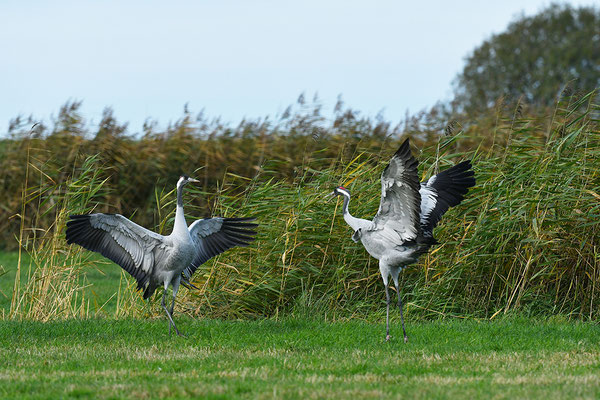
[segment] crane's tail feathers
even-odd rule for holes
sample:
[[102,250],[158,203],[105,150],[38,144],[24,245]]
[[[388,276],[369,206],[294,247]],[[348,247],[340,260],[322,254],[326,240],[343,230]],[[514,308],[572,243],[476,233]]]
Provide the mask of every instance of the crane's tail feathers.
[[182,278],[181,283],[183,286],[190,290],[194,289],[199,290],[201,289],[199,288],[190,282],[189,280],[185,279]]
[[145,300],[152,296],[154,293],[157,287],[157,286],[150,283],[145,289],[143,295],[143,299]]

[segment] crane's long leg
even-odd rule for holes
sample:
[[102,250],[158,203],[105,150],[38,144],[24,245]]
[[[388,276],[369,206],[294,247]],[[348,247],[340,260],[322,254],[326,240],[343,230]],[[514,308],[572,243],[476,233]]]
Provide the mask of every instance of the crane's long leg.
[[390,304],[389,285],[389,277],[390,271],[388,266],[384,263],[381,260],[379,264],[381,276],[385,287],[386,299],[386,341],[390,341],[389,326],[389,308]]
[[385,282],[386,302],[386,341],[390,341],[389,326],[389,312],[390,302],[389,287],[388,282]]
[[402,269],[402,267],[398,266],[391,270],[392,277],[394,282],[398,297],[398,306],[400,311],[402,327],[403,331],[404,338],[404,342],[406,343],[408,342],[408,338],[406,333],[404,321],[403,316],[403,309],[400,292],[399,287],[399,281],[398,276]]
[[[162,306],[166,313],[168,317],[170,323],[173,327],[178,335],[181,336],[181,334],[177,328],[172,318],[171,314],[167,308],[165,302],[166,295],[167,291],[166,288],[165,289],[162,300]],[[169,326],[169,332],[171,332],[170,327],[172,326],[170,325]]]
[[173,316],[175,300],[175,295],[173,295],[172,298],[172,304],[171,302],[170,312],[171,316]]
[[[174,309],[175,297],[176,294],[175,291],[173,291],[172,302],[169,313],[170,313],[171,317],[170,321],[169,322],[169,337],[171,334],[171,326],[173,325],[173,328],[175,325],[171,323]],[[165,292],[166,294],[166,289]]]
[[[171,316],[173,315],[174,307],[175,297],[173,294],[172,303],[170,308],[170,312],[169,310]],[[170,321],[169,322],[169,336],[171,336],[171,327],[172,325]]]
[[[171,307],[170,312],[172,318],[173,315],[174,307],[176,295],[177,295],[181,279],[180,275],[172,281],[173,289],[173,294]],[[173,327],[175,328],[176,332],[179,336],[185,336],[177,330],[173,322]]]
[[399,286],[397,282],[395,282],[395,286],[397,291],[398,297],[398,306],[400,311],[402,327],[403,331],[404,338],[404,342],[407,343],[408,341],[408,337],[406,333],[405,326],[403,318],[403,307],[400,293]]

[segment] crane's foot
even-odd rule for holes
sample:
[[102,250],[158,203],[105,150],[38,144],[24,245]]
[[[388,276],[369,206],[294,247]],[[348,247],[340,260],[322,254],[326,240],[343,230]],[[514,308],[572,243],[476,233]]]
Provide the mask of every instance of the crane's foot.
[[408,337],[406,336],[404,336],[404,342],[407,343],[408,343]]
[[390,339],[391,337],[388,333],[386,336],[386,341],[387,343]]
[[182,337],[186,337],[186,335],[185,335],[179,331],[177,327],[173,324],[173,326],[174,330],[177,335],[177,336]]
[[169,337],[173,336],[172,335],[172,330],[171,328],[173,327],[176,334],[181,337],[186,337],[186,335],[182,334],[177,328],[175,325],[170,323],[169,326]]

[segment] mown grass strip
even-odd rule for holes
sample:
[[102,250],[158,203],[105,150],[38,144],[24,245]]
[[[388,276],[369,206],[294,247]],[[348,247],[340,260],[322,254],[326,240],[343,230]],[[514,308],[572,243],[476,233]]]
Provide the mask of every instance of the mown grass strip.
[[218,321],[182,319],[178,321],[188,338],[168,337],[166,321],[93,320],[44,323],[7,321],[0,323],[0,358],[5,361],[0,367],[0,396],[38,398],[74,397],[121,398],[182,398],[188,396],[204,396],[211,398],[334,398],[350,396],[362,398],[454,398],[459,397],[486,398],[565,397],[594,398],[600,394],[600,330],[596,324],[522,319],[506,319],[494,322],[460,321],[436,321],[409,325],[410,342],[406,346],[399,335],[387,344],[384,339],[384,325],[356,321],[332,323],[301,320]]

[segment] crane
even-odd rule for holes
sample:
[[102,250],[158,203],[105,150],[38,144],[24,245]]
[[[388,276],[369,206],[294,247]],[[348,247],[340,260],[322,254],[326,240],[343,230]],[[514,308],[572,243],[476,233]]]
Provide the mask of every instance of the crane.
[[426,181],[420,183],[417,170],[418,163],[411,153],[409,139],[406,139],[393,156],[381,175],[382,192],[379,209],[372,221],[354,217],[349,213],[348,208],[351,196],[349,190],[342,186],[336,187],[330,196],[343,196],[343,218],[354,231],[352,238],[356,243],[361,242],[369,254],[378,260],[380,272],[385,288],[387,308],[386,313],[386,341],[390,340],[389,327],[389,317],[390,297],[388,288],[389,276],[393,279],[398,295],[398,301],[405,343],[409,341],[405,330],[398,279],[400,271],[407,266],[414,263],[437,242],[433,235],[433,231],[443,215],[449,208],[458,205],[464,198],[470,187],[475,185],[474,172],[470,161],[464,161],[431,177]]
[[[198,180],[182,175],[177,182],[177,201],[174,226],[171,235],[164,236],[147,229],[118,214],[99,213],[80,215],[71,215],[67,223],[66,238],[68,244],[75,243],[89,250],[99,253],[119,265],[137,280],[137,290],[143,290],[143,298],[148,299],[161,284],[164,288],[162,307],[166,312],[169,322],[169,335],[173,326],[177,335],[182,336],[173,320],[173,314],[175,299],[181,283],[188,288],[194,287],[189,280],[198,267],[213,257],[235,246],[247,246],[255,237],[257,224],[249,222],[256,218],[229,218],[215,217],[197,220],[188,227],[183,211],[183,187],[189,183],[198,183]],[[165,303],[168,286],[172,285],[172,300],[170,311]]]

